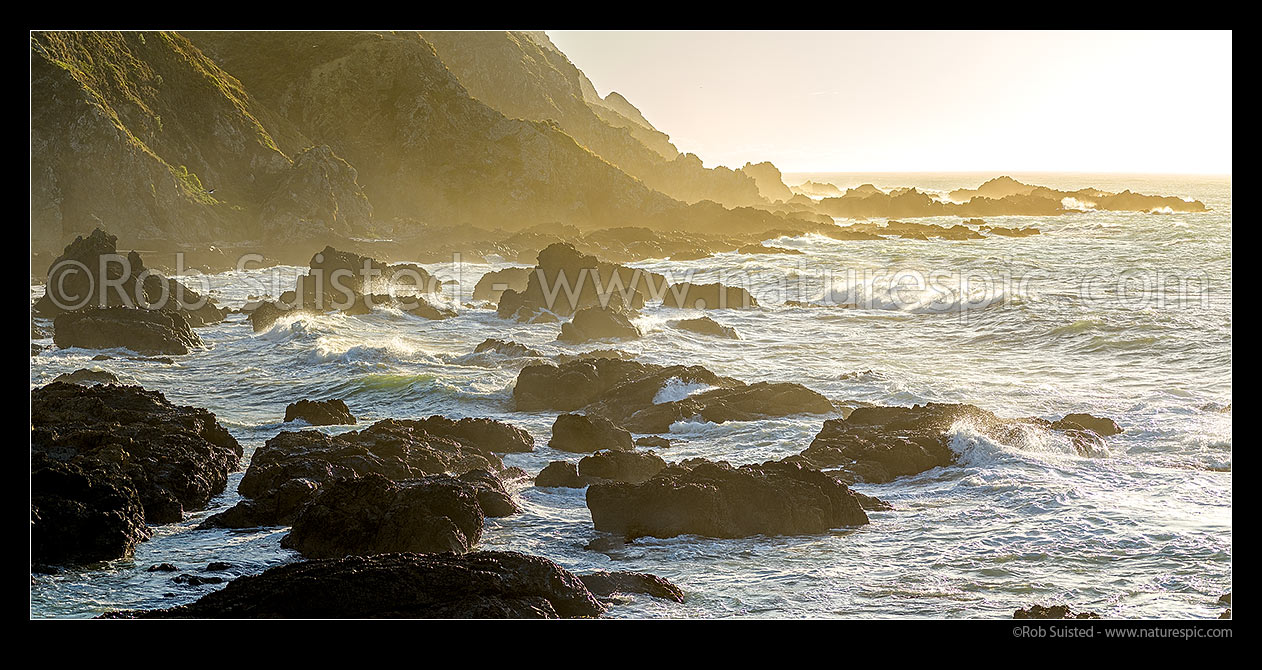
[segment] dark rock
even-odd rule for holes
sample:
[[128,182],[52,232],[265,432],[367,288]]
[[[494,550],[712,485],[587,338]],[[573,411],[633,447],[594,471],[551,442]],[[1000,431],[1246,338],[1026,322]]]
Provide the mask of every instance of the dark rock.
[[205,571],[223,571],[231,569],[235,566],[231,563],[220,561],[216,561],[208,564]]
[[577,467],[574,463],[563,461],[551,461],[536,477],[534,486],[541,487],[572,488],[582,488],[588,485],[587,480],[579,475]]
[[622,451],[602,451],[580,459],[578,466],[578,474],[589,482],[599,480],[637,484],[648,480],[668,466],[665,461],[652,452]]
[[286,408],[284,421],[287,423],[299,419],[303,419],[309,424],[315,426],[355,424],[357,422],[344,401],[337,399],[318,401],[303,399],[289,405]]
[[636,446],[642,446],[654,448],[669,448],[672,444],[670,439],[658,436],[643,436],[645,437],[636,438],[634,442]]
[[[508,490],[504,483],[503,478],[487,470],[472,470],[460,476],[460,481],[473,487],[476,498],[484,516],[490,518],[498,518],[505,517],[520,513],[521,509]],[[504,471],[508,474],[519,469],[514,468]],[[522,475],[526,474],[521,470]]]
[[179,568],[173,564],[164,562],[164,563],[155,564],[147,568],[147,572],[175,572],[179,570]]
[[412,298],[417,305],[406,310],[409,314],[431,320],[440,320],[452,318],[458,316],[458,312],[451,308],[422,298]]
[[1113,436],[1124,431],[1111,419],[1083,413],[1073,413],[1052,424],[1052,429],[1063,430],[1082,429],[1091,431],[1103,437]]
[[773,462],[739,467],[702,461],[691,466],[671,466],[643,484],[605,483],[589,485],[586,497],[596,530],[620,534],[629,539],[644,536],[667,538],[687,534],[729,538],[765,534],[769,535],[819,533],[838,527],[867,524],[868,520],[857,497],[844,485],[824,473],[791,464]]
[[503,465],[492,449],[521,450],[532,444],[530,436],[517,428],[486,419],[465,419],[454,421],[440,416],[422,420],[383,420],[364,429],[332,436],[317,431],[281,432],[256,451],[238,489],[249,499],[202,522],[204,527],[246,527],[290,524],[300,508],[312,499],[323,485],[375,473],[395,481],[421,478],[427,475],[445,473],[465,473],[475,470],[502,471]]
[[656,598],[682,603],[684,599],[684,592],[666,579],[651,574],[623,571],[599,571],[578,576],[584,585],[596,596],[606,598],[618,593],[637,593],[646,594]]
[[1232,596],[1231,591],[1219,597],[1218,602],[1219,604],[1232,605]]
[[571,321],[563,324],[558,340],[568,343],[575,344],[598,340],[609,340],[638,339],[641,335],[640,331],[630,320],[629,316],[624,310],[615,308],[589,307],[578,311]]
[[591,453],[605,449],[616,450],[630,450],[634,448],[630,433],[603,417],[577,414],[562,414],[557,417],[552,428],[552,436],[548,445],[555,449],[577,453]]
[[729,287],[718,283],[706,284],[693,284],[686,282],[669,286],[663,296],[663,306],[693,309],[741,309],[757,307],[758,303],[748,291],[739,287]]
[[187,574],[181,574],[172,579],[173,582],[193,586],[198,586],[208,584],[218,584],[226,581],[223,577],[215,576],[202,576]]
[[31,559],[33,563],[86,563],[130,556],[138,543],[151,537],[145,521],[143,507],[136,489],[126,478],[107,468],[101,470],[55,459],[42,452],[34,452],[31,457]]
[[1044,606],[1036,604],[1026,609],[1019,609],[1014,612],[1013,619],[1101,619],[1099,615],[1093,612],[1074,613],[1068,605],[1063,605]]
[[73,547],[76,543],[91,544],[78,538],[75,524],[63,515],[88,520],[109,516],[108,526],[131,540],[111,543],[118,552],[114,557],[126,555],[147,532],[134,529],[133,501],[143,506],[143,521],[151,525],[180,521],[185,511],[203,507],[226,486],[228,473],[236,468],[243,451],[212,413],[202,409],[173,405],[160,393],[133,386],[84,386],[54,382],[31,393],[32,501],[32,537],[40,537],[44,561],[85,560]]
[[112,618],[523,618],[596,617],[603,612],[603,607],[577,577],[547,559],[510,552],[478,552],[462,555],[389,554],[306,561],[272,568],[259,575],[242,577],[191,604],[165,610],[118,612],[107,615]]
[[515,342],[489,338],[480,343],[474,350],[474,353],[493,352],[507,356],[520,357],[542,357],[541,353],[524,345]]
[[603,262],[590,255],[581,254],[571,244],[557,243],[550,245],[539,253],[537,266],[528,273],[527,286],[523,291],[508,289],[502,293],[497,310],[498,316],[536,323],[542,313],[548,313],[558,317],[567,317],[584,308],[604,305],[611,296],[618,295],[625,306],[632,310],[643,308],[646,293],[655,295],[665,288],[664,277],[647,271]]
[[119,384],[119,379],[113,374],[104,370],[79,369],[71,373],[63,373],[54,378],[53,382],[60,382],[86,385],[97,384]]
[[325,485],[320,493],[297,515],[290,533],[282,542],[282,546],[295,549],[309,558],[336,558],[345,556],[403,552],[432,553],[452,552],[463,553],[470,551],[481,537],[484,518],[474,486],[448,475],[436,475],[420,479],[396,482],[376,473],[357,478],[342,480]]
[[705,316],[693,319],[680,320],[669,322],[671,326],[679,329],[727,339],[739,340],[740,338],[737,332],[733,327],[721,325],[709,317]]
[[142,354],[187,354],[193,348],[202,346],[202,340],[192,329],[181,313],[123,307],[111,307],[104,309],[88,309],[60,314],[54,321],[54,342],[60,348],[78,347],[88,349],[127,348]]
[[729,421],[751,421],[770,417],[800,414],[824,414],[836,411],[831,402],[820,394],[798,384],[759,382],[754,384],[731,388],[717,388],[694,394],[682,400],[650,404],[639,409],[629,404],[618,405],[607,401],[588,409],[610,416],[628,429],[640,433],[657,433],[668,432],[672,423],[699,418],[710,423],[723,423]]
[[889,503],[873,496],[869,496],[861,493],[855,492],[856,495],[862,507],[866,511],[891,511],[895,508]]

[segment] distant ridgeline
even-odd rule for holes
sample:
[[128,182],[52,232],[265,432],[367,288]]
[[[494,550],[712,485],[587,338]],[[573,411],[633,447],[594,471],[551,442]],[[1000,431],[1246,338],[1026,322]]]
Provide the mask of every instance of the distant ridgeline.
[[[418,258],[433,251],[507,239],[526,230],[644,229],[672,235],[725,237],[730,244],[810,232],[834,234],[833,217],[902,217],[1064,213],[1075,208],[1201,211],[1203,203],[1129,193],[1063,192],[1001,178],[941,200],[911,188],[885,193],[869,185],[844,192],[827,183],[793,193],[772,163],[750,163],[739,169],[705,168],[697,155],[680,153],[625,97],[613,92],[602,98],[587,77],[541,32],[444,33],[304,32],[261,33],[37,32],[31,34],[32,110],[32,251],[55,256],[74,238],[102,227],[129,247],[154,251],[215,249],[237,246],[288,262],[302,262],[327,244],[358,250],[366,239],[391,241],[377,253]],[[554,240],[517,238],[517,251],[532,253]]]

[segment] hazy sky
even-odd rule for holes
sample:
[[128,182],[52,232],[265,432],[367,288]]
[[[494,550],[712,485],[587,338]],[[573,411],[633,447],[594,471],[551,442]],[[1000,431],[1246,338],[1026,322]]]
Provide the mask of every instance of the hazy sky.
[[1232,154],[1232,36],[1230,32],[834,32],[548,31],[550,37],[592,80],[601,94],[620,91],[682,150],[699,154],[707,165],[741,166],[747,161],[771,160],[784,171],[1050,171],[1230,173]]

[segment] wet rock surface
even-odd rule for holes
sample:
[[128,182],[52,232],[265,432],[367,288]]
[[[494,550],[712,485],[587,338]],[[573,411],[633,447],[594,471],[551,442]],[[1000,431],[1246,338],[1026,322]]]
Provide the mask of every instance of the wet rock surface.
[[865,524],[869,522],[856,495],[843,484],[821,472],[790,464],[773,462],[737,467],[721,462],[702,461],[696,464],[671,466],[642,484],[609,483],[593,484],[587,490],[586,499],[596,529],[621,535],[628,539],[646,536],[668,538],[684,534],[731,538],[763,534],[769,535],[822,533],[834,528]]
[[1036,604],[1029,607],[1016,610],[1013,615],[1013,619],[1101,619],[1099,615],[1093,612],[1075,612],[1067,605],[1062,604],[1058,605],[1046,606]]
[[625,571],[598,571],[578,576],[584,585],[597,597],[607,598],[619,593],[636,593],[649,595],[653,597],[681,603],[684,602],[684,593],[680,588],[663,578],[650,574]]
[[711,318],[704,316],[698,318],[680,320],[668,322],[669,326],[679,329],[720,338],[737,340],[741,338],[735,328],[720,324]]
[[185,511],[202,508],[226,486],[228,473],[236,468],[243,451],[236,441],[208,410],[170,404],[162,394],[135,386],[81,385],[56,382],[32,391],[32,522],[33,550],[41,562],[100,560],[128,555],[137,542],[149,537],[144,524],[163,524],[182,520]]
[[303,399],[289,405],[286,408],[284,421],[287,423],[299,419],[305,420],[309,424],[314,426],[337,425],[349,425],[357,422],[344,401],[337,399],[318,401]]
[[562,618],[599,616],[605,609],[577,577],[548,559],[512,552],[475,552],[462,555],[446,554],[431,555],[400,553],[305,561],[272,568],[258,575],[238,578],[219,591],[207,595],[192,604],[164,610],[117,612],[106,615],[111,618]]
[[630,433],[616,425],[608,419],[598,415],[562,414],[555,421],[552,428],[552,437],[547,445],[555,449],[577,453],[591,453],[602,450],[630,450],[634,448]]

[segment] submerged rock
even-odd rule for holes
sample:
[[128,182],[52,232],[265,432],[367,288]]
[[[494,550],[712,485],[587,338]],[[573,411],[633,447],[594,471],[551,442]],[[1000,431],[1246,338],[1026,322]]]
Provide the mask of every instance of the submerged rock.
[[118,612],[107,615],[112,618],[542,618],[599,616],[604,608],[577,577],[548,559],[511,552],[475,552],[462,555],[387,554],[306,561],[272,568],[258,575],[238,578],[219,591],[207,595],[192,604],[164,610]]
[[581,582],[597,597],[607,598],[618,593],[635,593],[646,594],[656,598],[682,603],[685,595],[681,589],[664,578],[650,574],[625,571],[598,571],[593,573],[578,575]]
[[243,450],[212,413],[202,409],[173,405],[160,393],[133,386],[98,385],[88,386],[55,382],[31,392],[32,520],[33,551],[40,562],[101,560],[129,555],[136,543],[148,537],[146,525],[181,521],[185,511],[202,508],[226,486],[228,473],[236,468]]
[[735,328],[720,324],[709,317],[704,317],[667,322],[673,327],[679,329],[717,337],[736,340],[740,338]]
[[339,399],[334,399],[322,401],[315,401],[304,399],[286,406],[284,421],[287,423],[299,419],[303,419],[309,424],[315,426],[356,424],[357,420],[350,411],[345,402]]
[[59,348],[75,347],[93,349],[127,348],[142,354],[187,354],[192,349],[204,344],[180,312],[149,310],[126,307],[112,307],[103,309],[89,309],[59,314],[54,321],[54,341]]
[[474,485],[448,475],[436,475],[419,479],[394,482],[379,474],[371,473],[362,477],[328,483],[295,518],[291,532],[282,540],[282,546],[294,549],[311,558],[337,558],[352,555],[367,555],[399,552],[440,553],[445,552],[466,553],[479,541],[483,529],[484,517]]
[[507,356],[520,357],[543,357],[541,353],[517,342],[488,338],[474,348],[474,353],[492,352]]
[[1115,435],[1124,431],[1114,420],[1083,413],[1073,413],[1051,424],[1052,429],[1063,430],[1089,430],[1103,437]]
[[382,420],[362,430],[330,436],[318,431],[281,432],[256,451],[238,489],[247,499],[226,511],[212,516],[203,523],[203,527],[246,527],[289,524],[322,487],[337,481],[378,474],[395,481],[423,478],[428,475],[447,473],[463,474],[476,470],[500,472],[504,466],[495,452],[531,450],[533,439],[518,428],[487,419],[464,419],[456,421],[441,416],[422,420]]
[[643,446],[655,448],[669,448],[672,443],[669,439],[655,435],[653,436],[647,436],[636,438],[634,442],[636,446]]
[[617,426],[604,417],[575,414],[562,414],[557,417],[552,428],[552,436],[548,444],[555,449],[577,453],[591,453],[602,450],[632,450],[634,446],[629,432]]
[[772,462],[735,467],[725,463],[702,461],[691,466],[677,465],[668,468],[642,484],[610,483],[592,484],[587,490],[586,499],[596,529],[622,535],[628,539],[646,536],[665,538],[686,534],[731,538],[763,534],[769,535],[819,533],[838,527],[867,524],[868,520],[856,495],[843,484],[823,473],[792,464]]
[[1013,619],[1101,619],[1099,615],[1093,612],[1086,612],[1076,613],[1067,605],[1044,606],[1036,604],[1028,608],[1015,610]]
[[61,382],[86,385],[97,384],[119,384],[119,379],[113,373],[103,370],[78,369],[71,373],[62,373],[53,379],[54,382]]

